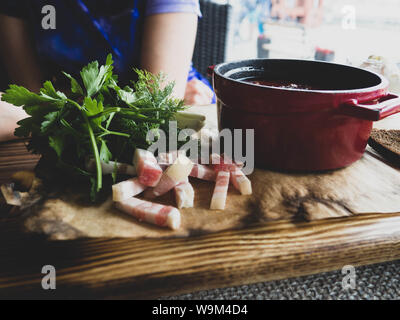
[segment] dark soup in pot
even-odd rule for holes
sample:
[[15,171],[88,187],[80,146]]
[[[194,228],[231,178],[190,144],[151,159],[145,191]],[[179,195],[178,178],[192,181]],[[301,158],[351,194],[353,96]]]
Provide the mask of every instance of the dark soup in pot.
[[325,90],[319,86],[302,83],[285,80],[276,80],[254,79],[247,79],[244,81],[263,86],[267,86],[281,88],[292,89],[313,90]]

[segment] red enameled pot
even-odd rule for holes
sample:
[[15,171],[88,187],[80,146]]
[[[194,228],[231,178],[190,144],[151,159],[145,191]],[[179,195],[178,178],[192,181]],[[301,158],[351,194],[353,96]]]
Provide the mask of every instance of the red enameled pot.
[[[238,61],[220,64],[211,69],[219,113],[220,129],[255,129],[255,161],[258,166],[285,171],[318,171],[335,169],[347,166],[361,158],[365,150],[372,128],[373,121],[380,120],[400,111],[400,97],[387,92],[388,81],[380,75],[361,69],[343,65],[323,62],[299,60],[258,59]],[[301,83],[318,86],[319,90],[290,89],[256,85],[244,80],[254,79],[285,80],[295,83]]]

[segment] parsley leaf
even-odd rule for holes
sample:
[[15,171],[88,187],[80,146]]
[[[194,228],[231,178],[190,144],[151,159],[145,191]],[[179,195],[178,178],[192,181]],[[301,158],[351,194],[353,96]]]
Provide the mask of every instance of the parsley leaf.
[[49,136],[49,143],[50,147],[54,150],[59,158],[61,158],[62,153],[64,145],[64,142],[61,136]]
[[42,133],[46,133],[46,132],[58,119],[60,112],[56,111],[55,112],[51,112],[44,116],[45,121],[43,121],[41,125],[41,129],[40,129]]
[[42,97],[44,97],[48,99],[54,99],[54,101],[53,102],[62,104],[63,106],[66,102],[67,98],[64,93],[55,90],[55,89],[53,85],[50,81],[46,81],[43,85],[43,87],[40,91]]
[[76,79],[74,78],[69,74],[65,72],[62,73],[65,75],[69,80],[70,78],[71,84],[71,92],[74,93],[78,94],[82,96],[84,95],[84,92],[82,88]]
[[113,68],[112,63],[113,63],[112,56],[109,54],[107,58],[106,64],[100,67],[99,70],[99,65],[97,61],[92,62],[87,66],[82,69],[81,74],[82,79],[87,92],[87,97],[91,97],[97,93],[98,93],[108,79],[109,80],[112,76],[112,72]]
[[107,146],[106,142],[103,140],[101,140],[100,156],[100,160],[106,163],[107,163],[112,159],[112,155]]
[[[118,78],[113,72],[113,58],[109,54],[105,64],[100,67],[97,61],[90,63],[81,70],[79,79],[64,72],[71,85],[70,94],[57,91],[51,81],[46,81],[38,95],[21,86],[11,85],[2,96],[2,100],[23,108],[30,117],[17,122],[19,126],[15,131],[16,136],[30,138],[28,150],[41,155],[47,162],[65,173],[65,178],[76,176],[86,179],[91,184],[90,196],[93,201],[104,186],[101,162],[118,161],[131,162],[135,148],[147,148],[151,142],[146,140],[147,132],[151,130],[168,129],[168,121],[175,119],[178,112],[184,109],[183,101],[172,98],[173,82],[164,86],[165,77],[136,69],[139,78],[132,86],[118,87]],[[86,163],[87,158],[95,159],[95,173],[87,172]],[[110,180],[117,181],[116,164]],[[50,172],[52,168],[46,168]]]
[[41,104],[55,101],[51,97],[39,95],[29,91],[29,90],[21,86],[15,85],[10,85],[10,88],[6,90],[2,96],[2,100],[12,104],[16,106],[30,106],[41,105]]

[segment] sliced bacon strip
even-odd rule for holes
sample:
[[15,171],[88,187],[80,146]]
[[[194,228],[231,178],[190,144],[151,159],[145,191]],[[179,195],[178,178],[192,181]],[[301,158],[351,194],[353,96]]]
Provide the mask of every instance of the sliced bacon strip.
[[171,206],[167,206],[142,200],[133,197],[126,200],[120,202],[116,202],[115,205],[118,209],[124,212],[137,218],[138,220],[143,221],[162,227],[168,227],[174,230],[179,229],[181,222],[181,217],[180,212],[178,209]]
[[156,159],[152,153],[146,150],[140,149],[136,149],[134,157],[133,162],[136,168],[140,183],[146,186],[150,186],[152,187],[157,185],[162,175],[162,169],[158,164]]
[[216,177],[216,172],[211,168],[204,165],[199,164],[195,163],[190,174],[191,177],[197,178],[203,180],[211,181],[215,181]]
[[217,174],[215,186],[214,191],[212,197],[210,208],[212,210],[224,210],[226,202],[229,183],[229,179],[230,175],[229,171],[219,171]]
[[161,180],[153,190],[153,195],[156,197],[160,196],[164,194],[175,187],[176,184],[180,182],[185,181],[189,175],[193,167],[193,163],[190,159],[183,155],[180,155],[170,167],[168,167],[162,175]]
[[113,199],[113,201],[122,201],[134,196],[135,196],[143,192],[146,188],[146,186],[140,183],[138,178],[134,178],[112,185]]
[[252,194],[252,189],[251,182],[244,174],[241,169],[237,168],[236,169],[236,170],[231,172],[230,179],[231,182],[237,190],[239,190],[242,195],[248,195]]
[[230,157],[225,154],[222,157],[217,154],[212,154],[211,159],[212,165],[215,171],[227,171],[231,172],[230,179],[235,188],[237,189],[243,194],[247,195],[252,194],[252,189],[250,180],[245,176],[240,167],[243,166],[243,163],[237,163],[233,161]]
[[215,154],[211,154],[210,159],[211,166],[216,172],[223,171],[233,171],[237,168],[236,164],[232,162],[233,161],[228,159],[225,161],[220,155],[213,153]]
[[194,205],[194,190],[192,186],[188,181],[184,181],[177,184],[174,188],[177,206],[179,209],[182,208],[192,208]]

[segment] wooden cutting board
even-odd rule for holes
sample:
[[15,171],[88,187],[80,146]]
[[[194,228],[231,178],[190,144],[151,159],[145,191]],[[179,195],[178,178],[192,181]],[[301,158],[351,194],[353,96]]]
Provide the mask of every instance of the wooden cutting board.
[[[348,264],[356,266],[392,260],[400,258],[400,213],[365,213],[361,215],[319,220],[309,222],[288,220],[271,221],[261,224],[255,220],[247,224],[243,229],[222,231],[210,234],[182,238],[142,239],[119,239],[99,238],[57,242],[49,242],[40,237],[22,234],[17,219],[3,214],[0,225],[0,296],[51,297],[147,298],[196,290],[285,278],[339,269]],[[37,160],[24,153],[20,143],[0,144],[0,181],[6,180],[14,169],[27,168]],[[41,290],[41,270],[44,264],[55,265],[57,272],[57,291],[51,292]],[[372,153],[367,155],[367,159],[380,168],[381,164]],[[369,202],[374,212],[384,200],[377,197],[374,206]],[[387,172],[393,173],[392,168],[385,167]],[[312,211],[318,216],[318,206]],[[22,164],[11,167],[12,162]],[[364,202],[360,199],[358,203],[361,207]],[[375,195],[368,195],[373,200]]]
[[[191,178],[190,180],[195,192],[194,208],[180,209],[182,220],[181,227],[177,230],[157,227],[138,220],[116,209],[113,204],[111,197],[102,203],[94,204],[87,199],[87,189],[74,186],[54,195],[34,206],[26,214],[27,218],[22,222],[26,231],[41,234],[53,240],[70,240],[87,237],[161,238],[188,237],[233,229],[242,229],[257,223],[267,223],[278,220],[309,221],[358,215],[372,212],[383,213],[400,212],[400,172],[373,157],[370,153],[366,153],[363,158],[351,166],[343,169],[314,174],[289,174],[257,169],[249,176],[254,190],[252,196],[244,196],[232,187],[229,188],[225,210],[209,210],[214,183]],[[157,203],[175,206],[174,192],[170,192],[156,199]]]

